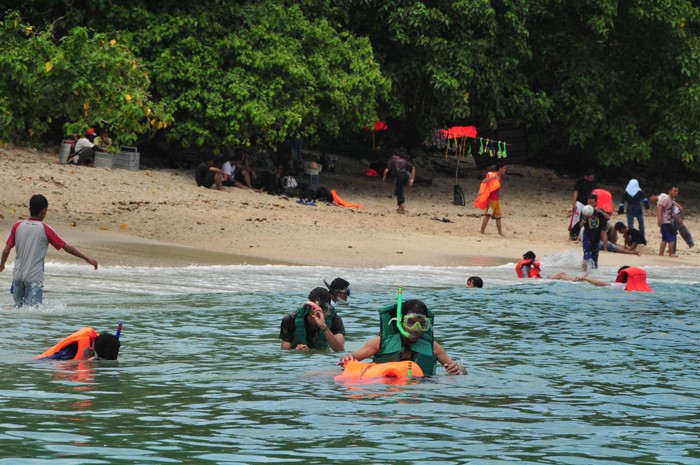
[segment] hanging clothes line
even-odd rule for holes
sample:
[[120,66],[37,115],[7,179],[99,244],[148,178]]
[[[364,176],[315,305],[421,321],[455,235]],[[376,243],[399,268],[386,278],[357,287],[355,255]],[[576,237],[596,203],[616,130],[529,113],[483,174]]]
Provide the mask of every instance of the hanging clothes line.
[[492,157],[507,158],[507,146],[512,144],[503,141],[480,137],[477,137],[477,128],[474,126],[454,126],[448,129],[437,129],[432,136],[433,145],[436,145],[438,149],[445,148],[445,158],[448,159],[450,148],[455,153],[457,157],[472,156],[472,148],[470,139],[478,140],[479,144],[478,153],[488,155]]

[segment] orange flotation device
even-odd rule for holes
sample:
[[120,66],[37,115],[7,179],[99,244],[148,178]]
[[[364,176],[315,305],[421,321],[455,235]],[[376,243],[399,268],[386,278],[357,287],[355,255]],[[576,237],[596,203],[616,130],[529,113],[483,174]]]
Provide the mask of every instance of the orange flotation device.
[[418,363],[411,361],[403,361],[379,363],[374,363],[352,360],[345,363],[344,370],[342,374],[335,377],[335,381],[358,380],[370,380],[380,378],[385,378],[406,379],[425,376]]
[[[518,277],[523,278],[528,277],[529,278],[541,278],[540,273],[540,262],[529,259],[523,259],[516,265],[515,269]],[[523,270],[524,266],[527,270],[527,276],[525,276]]]
[[637,267],[628,267],[619,272],[615,282],[618,283],[626,283],[625,291],[653,292],[653,289],[648,284],[646,280],[646,271]]
[[487,210],[488,200],[490,193],[500,188],[501,185],[500,178],[496,177],[494,172],[488,172],[484,181],[480,185],[480,189],[474,204],[475,207],[482,210]]
[[94,340],[99,334],[91,327],[86,327],[77,331],[65,338],[61,341],[35,358],[38,359],[52,356],[69,345],[77,342],[78,346],[77,352],[73,360],[83,360],[88,359],[91,355],[91,351],[89,350]]
[[601,208],[609,215],[613,215],[614,209],[612,194],[608,191],[603,189],[595,189],[591,192],[597,196],[596,208]]
[[338,205],[343,206],[347,208],[364,208],[363,205],[350,203],[346,201],[339,197],[335,189],[333,189],[332,191],[331,189],[331,194],[335,203]]

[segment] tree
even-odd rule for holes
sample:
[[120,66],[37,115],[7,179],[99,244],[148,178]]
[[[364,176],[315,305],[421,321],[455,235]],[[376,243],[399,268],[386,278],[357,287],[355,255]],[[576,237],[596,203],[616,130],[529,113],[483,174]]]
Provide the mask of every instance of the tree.
[[699,9],[691,2],[683,0],[618,2],[613,0],[580,2],[575,5],[557,0],[532,1],[530,21],[532,49],[538,51],[526,68],[532,90],[545,92],[555,104],[545,124],[535,126],[534,130],[542,134],[545,143],[556,155],[564,153],[576,160],[614,167],[638,163],[653,163],[658,174],[678,169],[681,163],[695,170],[700,169],[698,158],[700,143],[697,123],[700,119],[700,42],[697,35]]
[[167,127],[171,118],[163,105],[152,101],[148,92],[150,81],[148,72],[128,48],[106,34],[96,34],[83,27],[74,27],[67,35],[55,40],[50,26],[43,28],[23,23],[18,13],[10,12],[4,18],[0,31],[0,133],[3,140],[39,140],[58,125],[64,133],[83,132],[88,126],[108,124],[118,142],[128,144],[134,142],[139,135]]
[[515,118],[525,123],[546,117],[551,104],[544,93],[531,91],[520,64],[530,60],[529,35],[526,25],[528,1],[520,0],[505,0],[498,2],[463,0],[458,1],[366,0],[344,0],[343,4],[347,13],[347,25],[355,34],[369,37],[384,71],[392,80],[392,95],[387,112],[403,126],[410,146],[419,142],[435,129],[471,120],[484,127],[496,127],[498,119]]
[[314,138],[337,135],[341,127],[360,128],[377,118],[377,103],[388,93],[389,83],[382,75],[368,40],[337,32],[325,19],[308,19],[296,4],[270,1],[250,2],[235,8],[228,3],[191,9],[187,15],[175,14],[156,15],[149,25],[134,33],[132,41],[139,44],[139,51],[149,62],[154,72],[154,93],[175,110],[175,122],[169,132],[169,138],[186,146],[214,146],[259,143],[273,146],[295,137]]

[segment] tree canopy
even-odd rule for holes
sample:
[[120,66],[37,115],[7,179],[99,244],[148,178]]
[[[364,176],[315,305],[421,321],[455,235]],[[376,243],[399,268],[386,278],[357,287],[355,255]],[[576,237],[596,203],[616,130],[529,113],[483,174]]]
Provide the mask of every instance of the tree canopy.
[[129,0],[117,1],[12,0],[7,6],[0,34],[0,117],[3,141],[39,140],[108,120],[125,142],[146,138],[157,132],[174,145],[217,149],[227,145],[261,144],[275,146],[297,137],[323,142],[362,129],[376,119],[386,119],[404,145],[419,144],[436,128],[468,123],[493,130],[504,120],[516,121],[528,130],[532,152],[564,158],[574,164],[617,166],[648,163],[667,171],[681,166],[700,172],[700,138],[697,127],[700,115],[700,68],[699,9],[691,0],[581,0],[574,2],[559,0],[319,0],[207,0],[199,2]]

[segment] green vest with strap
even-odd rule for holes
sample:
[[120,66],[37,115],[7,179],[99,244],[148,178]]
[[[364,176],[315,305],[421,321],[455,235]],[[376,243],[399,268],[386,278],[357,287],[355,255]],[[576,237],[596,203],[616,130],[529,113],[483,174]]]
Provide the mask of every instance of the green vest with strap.
[[[299,344],[304,344],[313,349],[330,347],[325,336],[324,332],[320,331],[319,337],[313,346],[309,345],[306,332],[306,319],[312,308],[308,305],[304,305],[296,310],[294,335],[294,339],[292,343],[292,348]],[[337,313],[334,307],[325,318],[325,322],[329,329],[332,328],[332,323]]]
[[[396,317],[396,304],[383,307],[380,311],[380,348],[373,358],[374,363],[379,363],[400,361],[402,352],[404,348],[402,336],[396,325],[401,323],[394,321],[389,321]],[[410,345],[410,349],[413,353],[413,359],[419,365],[426,376],[430,376],[435,375],[437,360],[434,354],[433,345],[433,332],[434,314],[428,309],[428,317],[431,323],[430,328],[421,335],[421,337]]]

